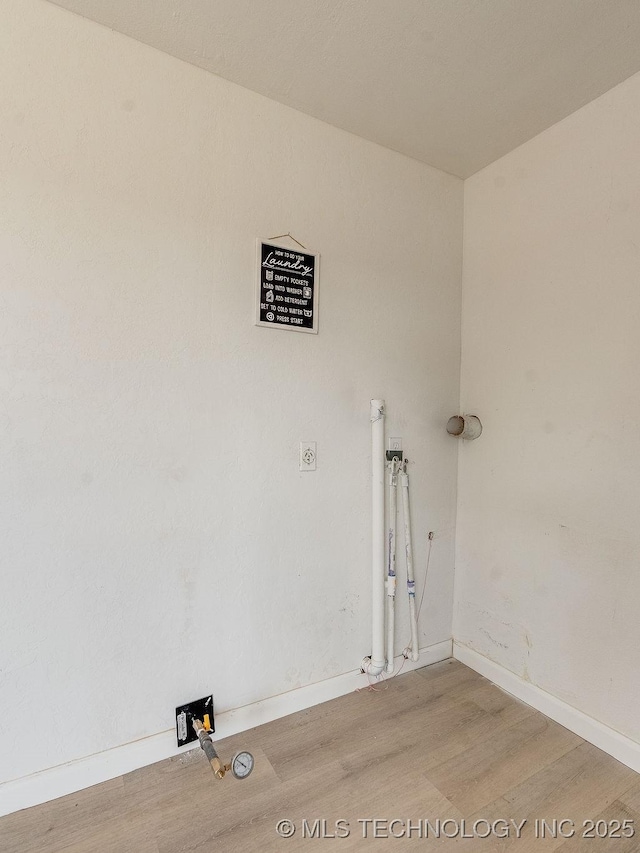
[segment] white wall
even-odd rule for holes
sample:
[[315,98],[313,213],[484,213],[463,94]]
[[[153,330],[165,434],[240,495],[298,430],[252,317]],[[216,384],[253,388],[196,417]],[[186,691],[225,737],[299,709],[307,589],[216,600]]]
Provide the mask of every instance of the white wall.
[[461,447],[454,631],[456,639],[630,738],[640,742],[640,618],[640,449],[640,95],[639,74],[468,180],[465,185],[462,399],[464,411],[479,413],[485,428],[480,440]]
[[[442,428],[458,402],[462,200],[461,181],[274,103],[38,0],[0,1],[0,502],[2,590],[0,616],[0,766],[5,781],[171,728],[175,704],[214,691],[218,712],[354,669],[370,648],[370,397],[387,398],[390,434],[401,434],[412,462],[417,573],[423,579],[427,530],[437,531],[421,628],[422,646],[449,638],[451,631],[457,445]],[[289,231],[323,256],[318,337],[253,327],[255,239]],[[318,441],[318,472],[297,472],[298,441]],[[21,720],[39,708],[47,735],[35,743],[25,736]],[[408,621],[402,616],[397,641],[408,640]]]

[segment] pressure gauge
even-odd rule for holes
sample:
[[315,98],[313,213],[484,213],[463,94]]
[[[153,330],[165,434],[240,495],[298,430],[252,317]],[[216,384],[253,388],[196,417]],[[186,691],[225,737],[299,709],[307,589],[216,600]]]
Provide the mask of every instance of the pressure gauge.
[[231,765],[231,770],[234,776],[238,779],[246,779],[251,773],[254,766],[254,759],[251,753],[245,751],[241,752],[238,752],[233,758]]

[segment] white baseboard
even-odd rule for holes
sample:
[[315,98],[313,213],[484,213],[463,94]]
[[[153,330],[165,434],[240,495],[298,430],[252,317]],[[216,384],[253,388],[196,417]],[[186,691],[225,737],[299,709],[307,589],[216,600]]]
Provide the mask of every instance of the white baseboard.
[[[175,730],[171,729],[118,747],[42,771],[19,779],[0,784],[0,816],[4,815],[69,794],[184,752],[176,747]],[[216,740],[228,737],[251,728],[346,694],[367,684],[367,678],[358,669],[350,672],[312,684],[245,706],[216,715]],[[452,656],[452,641],[448,640],[421,649],[418,662],[405,661],[403,673],[447,659]]]
[[454,642],[453,657],[477,672],[507,692],[526,703],[637,772],[640,772],[640,744],[604,724],[569,705],[562,700],[534,685],[498,664],[458,642]]

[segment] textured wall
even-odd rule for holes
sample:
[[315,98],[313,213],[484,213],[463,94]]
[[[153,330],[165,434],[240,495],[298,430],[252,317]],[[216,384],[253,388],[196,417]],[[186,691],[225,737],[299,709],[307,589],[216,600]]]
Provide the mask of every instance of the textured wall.
[[[2,591],[0,617],[0,769],[7,780],[173,727],[173,706],[213,689],[221,711],[354,669],[370,648],[370,397],[387,398],[391,434],[402,436],[412,461],[418,583],[424,574],[427,530],[438,530],[420,633],[423,646],[450,637],[457,447],[442,426],[458,402],[462,182],[312,119],[38,0],[2,0],[0,67],[0,502]],[[289,231],[323,256],[318,337],[253,326],[255,239]],[[17,720],[36,706],[45,710],[46,736],[34,747],[22,734]],[[298,473],[298,441],[318,441],[318,471]],[[398,624],[398,643],[409,638],[405,616]]]
[[638,75],[465,182],[462,407],[481,416],[485,429],[481,439],[461,448],[454,633],[460,641],[614,729],[640,742],[640,624],[637,605],[640,594],[640,397],[637,392],[640,357],[640,79]]

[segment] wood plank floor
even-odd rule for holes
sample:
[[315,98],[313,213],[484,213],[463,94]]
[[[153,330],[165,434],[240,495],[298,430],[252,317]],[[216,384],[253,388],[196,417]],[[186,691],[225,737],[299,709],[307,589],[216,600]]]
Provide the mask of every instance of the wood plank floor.
[[[506,694],[458,662],[448,661],[389,680],[383,689],[353,693],[217,743],[223,758],[240,748],[250,749],[257,759],[254,774],[242,783],[232,778],[216,781],[199,749],[61,799],[0,819],[0,852],[7,853],[188,853],[314,850],[320,842],[318,837],[304,837],[304,820],[310,830],[317,819],[316,835],[334,833],[336,821],[342,820],[338,837],[321,842],[342,851],[404,847],[415,850],[534,851],[633,853],[640,850],[640,776],[539,713]],[[596,831],[625,836],[631,829],[617,829],[617,822],[630,821],[636,836],[604,839],[584,837],[584,821],[600,821]],[[536,820],[563,821],[562,833],[542,835]],[[293,838],[279,838],[275,825],[285,817],[297,826]]]

